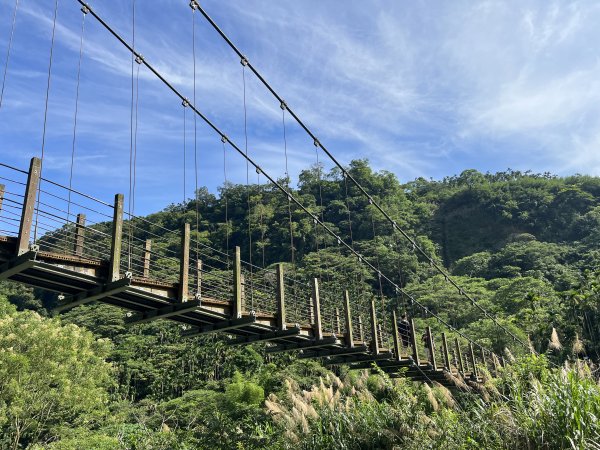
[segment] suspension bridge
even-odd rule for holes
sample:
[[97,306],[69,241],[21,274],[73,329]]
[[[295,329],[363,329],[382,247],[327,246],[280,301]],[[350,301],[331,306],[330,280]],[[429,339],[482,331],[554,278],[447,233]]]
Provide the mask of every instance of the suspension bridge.
[[[9,280],[56,293],[59,302],[52,312],[56,314],[97,301],[123,309],[126,323],[132,325],[163,319],[180,323],[184,338],[222,332],[229,346],[264,342],[266,353],[295,352],[299,358],[315,358],[330,366],[345,364],[352,369],[369,369],[375,364],[391,376],[455,386],[458,378],[480,384],[483,370],[495,375],[505,360],[452,326],[405,291],[398,280],[381,270],[377,256],[358,253],[352,240],[345,239],[324,220],[322,197],[319,210],[304,204],[289,186],[264,170],[245,149],[227,136],[196,104],[195,82],[192,100],[185,96],[129,42],[112,28],[109,23],[82,0],[73,0],[81,9],[83,22],[90,15],[109,35],[125,47],[132,57],[132,142],[134,126],[134,65],[146,67],[173,95],[174,99],[209,127],[224,147],[241,156],[242,160],[286,199],[289,211],[290,260],[267,266],[253,263],[252,238],[248,251],[237,246],[220,248],[204,243],[192,232],[200,230],[197,201],[195,222],[173,230],[134,214],[131,205],[136,190],[130,188],[127,209],[124,194],[116,194],[113,201],[100,200],[72,187],[73,160],[69,185],[44,177],[43,169],[46,123],[44,119],[41,157],[32,157],[29,167],[18,167],[0,162],[0,280]],[[376,281],[373,292],[351,293],[319,276],[304,280],[296,274],[291,205],[312,221],[316,231],[330,236],[344,252],[373,274]],[[396,234],[462,295],[464,299],[519,344],[526,345],[474,299],[396,221],[323,144],[195,0],[189,4],[194,20],[199,13],[240,59],[244,77],[253,75],[264,85],[282,109],[284,133],[286,116],[297,122],[314,145],[318,157],[322,154],[341,170],[347,188],[352,184],[384,221],[392,234]],[[384,284],[453,334],[450,340],[445,331],[435,336],[430,327],[416,329],[414,320],[407,321],[407,330],[399,330],[397,304],[384,296]],[[5,63],[2,90],[4,95],[18,5],[16,0]],[[56,1],[46,96],[47,115],[58,5]],[[135,147],[131,145],[130,184],[135,182]],[[82,25],[77,80],[77,100],[84,29]],[[347,201],[348,226],[352,227],[352,211]],[[73,147],[74,155],[77,114],[76,102]],[[229,227],[226,210],[224,223]],[[177,247],[167,244],[177,240]]]

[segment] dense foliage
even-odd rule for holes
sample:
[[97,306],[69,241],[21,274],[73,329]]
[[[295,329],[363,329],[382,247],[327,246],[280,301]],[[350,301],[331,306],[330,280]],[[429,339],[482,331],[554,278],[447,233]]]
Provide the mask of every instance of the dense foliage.
[[[515,344],[428,265],[336,169],[326,174],[317,166],[302,172],[295,193],[308,208],[439,317],[500,354],[507,346],[518,359],[494,379],[489,379],[483,389],[466,388],[452,393],[439,385],[420,385],[370,372],[347,372],[343,366],[331,372],[316,362],[295,359],[293,355],[265,356],[261,345],[238,348],[227,347],[220,337],[182,339],[179,327],[168,321],[125,327],[122,311],[99,303],[80,307],[57,318],[44,318],[56,298],[9,282],[2,285],[0,304],[0,448],[98,449],[293,448],[600,448],[600,392],[594,370],[600,348],[600,179],[582,175],[565,178],[512,171],[486,175],[472,170],[440,181],[420,179],[402,185],[391,172],[373,172],[365,161],[353,161],[348,170],[390,213],[391,217],[451,272],[462,287],[542,356],[533,356]],[[314,222],[272,187],[224,185],[217,196],[201,189],[196,198],[149,216],[154,226],[138,223],[135,231],[142,240],[150,232],[164,236],[157,244],[177,251],[180,239],[162,229],[176,229],[200,216],[199,230],[193,236],[219,249],[240,245],[245,259],[253,258],[266,266],[284,260],[295,259],[299,276],[325,276],[331,286],[350,288],[355,296],[383,291],[388,303],[407,309],[420,326],[426,323],[436,332],[445,330],[438,322],[384,284],[339,248],[335,239],[316,228]]]

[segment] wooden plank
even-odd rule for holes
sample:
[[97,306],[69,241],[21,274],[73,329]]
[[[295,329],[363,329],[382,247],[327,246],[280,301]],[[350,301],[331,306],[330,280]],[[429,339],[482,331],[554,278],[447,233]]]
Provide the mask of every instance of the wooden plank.
[[126,278],[104,284],[95,288],[84,291],[72,297],[64,304],[58,306],[52,310],[53,315],[75,307],[86,304],[113,295],[117,294],[126,290],[131,286],[131,278],[125,277]]
[[370,314],[371,336],[371,341],[370,345],[372,353],[376,355],[379,354],[379,348],[380,350],[378,334],[377,320],[375,308],[375,301],[372,299],[370,303]]
[[318,278],[312,278],[312,288],[313,310],[314,320],[313,324],[314,335],[314,339],[318,341],[323,339],[322,325],[321,320],[320,302]]
[[185,222],[181,236],[181,246],[180,265],[179,274],[178,297],[178,301],[183,303],[188,301],[189,293],[189,282],[190,238],[190,224]]
[[120,261],[122,241],[123,218],[124,198],[123,194],[116,194],[115,198],[113,220],[112,225],[111,242],[111,246],[108,281],[113,282],[119,280],[120,276]]
[[233,265],[233,299],[232,318],[242,318],[242,293],[241,270],[241,256],[240,247],[236,245],[235,249]]
[[366,346],[358,346],[360,347],[347,348],[347,347],[331,349],[325,349],[306,352],[300,355],[298,355],[298,359],[321,358],[325,357],[340,356],[352,355],[357,354],[366,354],[370,349]]
[[401,346],[398,328],[397,325],[397,314],[395,308],[392,312],[392,330],[393,334],[394,352],[396,360],[400,361],[401,357]]
[[443,331],[441,335],[442,337],[442,347],[444,359],[444,363],[445,367],[448,371],[451,371],[451,362],[446,335]]
[[160,319],[164,319],[194,311],[200,306],[200,301],[194,300],[183,302],[184,303],[179,302],[170,304],[161,308],[145,311],[142,313],[135,314],[125,319],[125,323],[128,325],[132,325],[146,323]]
[[270,353],[283,352],[297,350],[314,348],[330,346],[339,344],[339,341],[334,337],[326,337],[320,340],[310,340],[303,342],[291,344],[284,344],[272,347],[268,347],[265,349],[266,353]]
[[257,334],[248,336],[240,336],[227,342],[228,345],[241,345],[248,344],[256,342],[266,342],[299,336],[302,330],[296,326],[295,327],[291,327],[284,330],[278,330],[266,333]]
[[277,287],[276,292],[277,314],[276,312],[277,320],[277,326],[279,330],[285,330],[287,326],[286,323],[285,295],[284,272],[283,266],[280,262],[276,267],[276,275]]
[[74,254],[77,256],[82,256],[83,254],[84,247],[85,229],[86,215],[82,213],[78,213],[76,217],[75,231]]
[[235,318],[229,319],[212,324],[201,326],[198,330],[182,333],[182,336],[187,337],[192,337],[202,335],[210,334],[218,332],[222,332],[247,326],[256,323],[256,316],[252,314],[245,317]]
[[348,290],[344,290],[344,305],[345,325],[346,329],[345,338],[347,347],[352,348],[354,347],[354,342],[352,324],[351,312],[350,305],[349,294]]
[[420,363],[417,344],[417,340],[416,338],[414,321],[412,318],[410,321],[410,331],[411,337],[410,335],[411,344],[413,348],[412,354],[413,360],[416,365],[419,365]]
[[149,278],[150,276],[151,250],[152,246],[152,240],[150,239],[146,239],[144,248],[143,267],[143,277],[145,278]]
[[29,251],[29,247],[32,224],[38,192],[41,173],[41,160],[35,157],[31,159],[26,186],[21,217],[20,222],[16,248],[17,255],[21,255]]

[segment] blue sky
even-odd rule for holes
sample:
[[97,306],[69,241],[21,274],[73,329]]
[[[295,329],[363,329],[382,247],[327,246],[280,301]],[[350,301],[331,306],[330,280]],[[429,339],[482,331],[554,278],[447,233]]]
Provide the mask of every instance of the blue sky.
[[[355,158],[368,158],[376,169],[392,170],[403,182],[419,176],[436,179],[472,168],[485,172],[509,168],[565,175],[575,173],[600,174],[600,3],[593,1],[412,1],[229,1],[204,0],[201,4],[333,153],[345,164]],[[76,145],[74,187],[109,201],[116,192],[129,192],[131,70],[129,54],[90,16],[86,18]],[[0,118],[0,160],[23,168],[40,150],[53,9],[53,0],[21,0]],[[183,199],[183,110],[178,99],[143,67],[139,82],[136,213],[145,214]],[[76,0],[60,0],[50,96],[44,168],[47,177],[67,184],[71,157],[77,67],[82,14]],[[192,13],[186,0],[137,1],[136,49],[191,100],[192,96]],[[196,21],[197,106],[243,148],[244,144],[242,70],[238,59],[198,13]],[[279,105],[249,72],[246,77],[249,152],[273,177],[284,175],[282,115]],[[214,189],[224,181],[222,145],[218,137],[198,121],[197,146],[199,184]],[[289,167],[292,175],[316,162],[312,141],[287,117]],[[89,4],[124,37],[131,41],[131,1],[95,1]],[[14,0],[0,0],[0,63],[3,70]],[[227,150],[228,180],[245,183],[247,169],[242,158]],[[187,162],[193,162],[193,120],[187,111]],[[186,169],[186,193],[190,196],[194,186],[193,164]]]

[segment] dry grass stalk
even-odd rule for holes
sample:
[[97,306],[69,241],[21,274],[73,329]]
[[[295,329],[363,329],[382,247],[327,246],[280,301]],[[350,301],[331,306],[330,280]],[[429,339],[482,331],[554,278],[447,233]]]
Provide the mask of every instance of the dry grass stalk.
[[552,330],[551,335],[548,346],[549,349],[552,350],[560,351],[562,349],[562,345],[559,340],[558,335],[555,328],[553,326]]

